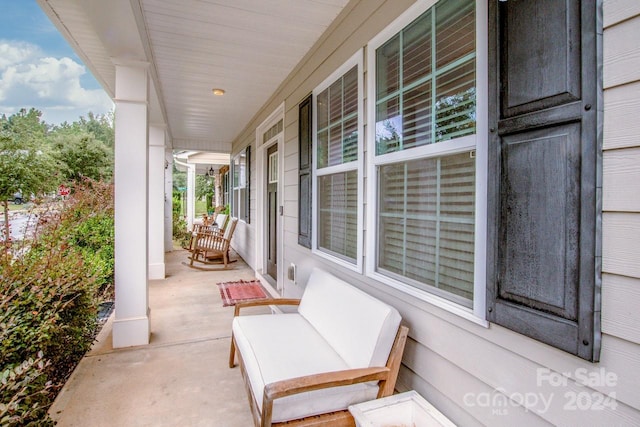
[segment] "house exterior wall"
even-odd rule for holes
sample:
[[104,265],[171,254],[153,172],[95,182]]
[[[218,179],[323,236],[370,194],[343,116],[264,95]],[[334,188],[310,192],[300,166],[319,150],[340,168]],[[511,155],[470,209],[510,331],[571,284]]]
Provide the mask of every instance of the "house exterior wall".
[[[255,227],[251,222],[249,223],[239,220],[233,234],[232,243],[232,247],[245,262],[253,268],[255,268]],[[253,208],[255,201],[254,191],[252,191],[251,207],[251,218],[254,218],[255,211]]]
[[[255,140],[255,129],[281,102],[285,102],[284,203],[284,266],[295,263],[298,269],[297,283],[284,279],[285,296],[300,297],[312,268],[319,265],[396,307],[411,330],[398,383],[399,390],[415,389],[457,424],[466,426],[559,425],[640,425],[640,318],[640,250],[640,120],[640,7],[635,0],[609,0],[604,2],[604,98],[603,225],[602,348],[600,363],[591,363],[494,324],[484,327],[350,270],[344,269],[298,245],[298,155],[298,104],[320,83],[412,4],[410,0],[352,1],[234,143],[234,153]],[[243,231],[248,236],[233,242],[239,253],[249,255],[248,262],[255,266],[250,243],[255,240],[253,220]],[[255,218],[255,175],[252,169],[252,218]]]

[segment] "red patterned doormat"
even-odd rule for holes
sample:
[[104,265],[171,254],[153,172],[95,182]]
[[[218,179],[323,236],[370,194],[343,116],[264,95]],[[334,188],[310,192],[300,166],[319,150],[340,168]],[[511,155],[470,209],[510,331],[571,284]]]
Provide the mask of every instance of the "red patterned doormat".
[[242,302],[259,299],[263,299],[267,298],[267,295],[259,280],[255,280],[247,281],[240,280],[232,282],[217,283],[223,303],[223,307],[232,306],[237,303]]

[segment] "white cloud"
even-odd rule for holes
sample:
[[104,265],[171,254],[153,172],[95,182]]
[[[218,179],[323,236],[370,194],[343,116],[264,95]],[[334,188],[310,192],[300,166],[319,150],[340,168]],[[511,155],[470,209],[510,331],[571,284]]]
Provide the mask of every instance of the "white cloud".
[[11,65],[20,63],[37,54],[38,48],[36,46],[25,43],[19,43],[9,44],[4,42],[0,42],[0,71]]
[[113,108],[113,103],[103,90],[82,88],[81,78],[86,72],[85,67],[68,57],[58,58],[46,57],[37,46],[26,43],[11,43],[0,40],[0,113],[11,114],[22,108],[35,108],[43,111],[43,119],[48,123],[73,122],[80,116],[86,116],[89,111],[98,114],[104,114]]

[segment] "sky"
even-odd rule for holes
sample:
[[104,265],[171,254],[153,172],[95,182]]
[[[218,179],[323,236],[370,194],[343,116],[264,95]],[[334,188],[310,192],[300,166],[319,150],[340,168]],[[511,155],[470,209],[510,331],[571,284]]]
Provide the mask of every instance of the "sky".
[[113,109],[113,103],[89,71],[34,0],[0,0],[0,117],[3,113],[8,116],[24,108],[28,109],[32,107],[43,112],[42,119],[49,124],[59,124],[65,121],[70,123],[78,120],[80,116],[86,117],[90,111],[96,114],[105,114]]

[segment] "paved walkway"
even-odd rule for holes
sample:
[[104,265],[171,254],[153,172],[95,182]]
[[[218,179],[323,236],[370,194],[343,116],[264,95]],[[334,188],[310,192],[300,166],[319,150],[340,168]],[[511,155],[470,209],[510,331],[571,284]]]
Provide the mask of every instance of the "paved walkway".
[[80,363],[49,411],[60,427],[73,426],[91,427],[108,426],[196,426],[249,427],[253,424],[239,368],[228,369],[228,355],[233,307],[223,307],[216,283],[221,282],[253,278],[252,270],[241,260],[233,264],[235,269],[218,272],[204,272],[188,268],[180,263],[188,258],[185,250],[177,250],[166,255],[167,279],[150,282],[149,297],[151,312],[151,343],[147,346],[113,350],[111,346],[111,318],[106,324],[93,348]]

